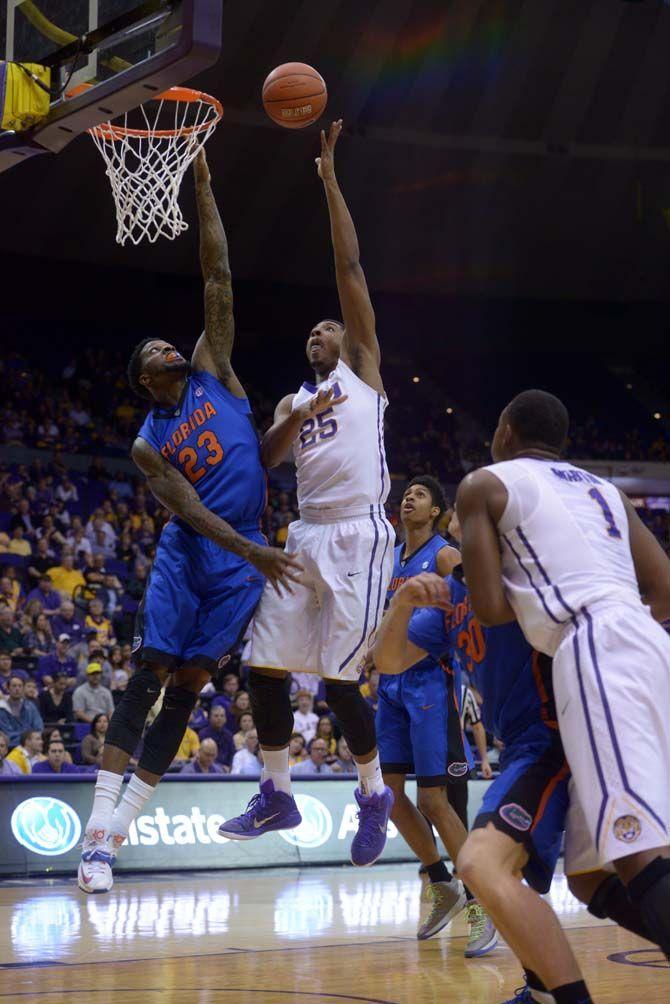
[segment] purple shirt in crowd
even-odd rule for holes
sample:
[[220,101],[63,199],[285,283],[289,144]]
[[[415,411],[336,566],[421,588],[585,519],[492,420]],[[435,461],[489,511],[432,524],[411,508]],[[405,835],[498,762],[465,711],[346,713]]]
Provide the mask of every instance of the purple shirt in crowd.
[[72,764],[65,762],[61,765],[61,771],[55,771],[47,759],[34,765],[31,772],[33,774],[42,774],[55,775],[67,773],[90,773],[89,769],[85,766]]
[[234,742],[231,734],[225,726],[221,731],[215,729],[210,725],[200,731],[199,736],[201,744],[204,739],[211,738],[216,742],[218,749],[216,763],[227,766],[231,766],[235,750]]

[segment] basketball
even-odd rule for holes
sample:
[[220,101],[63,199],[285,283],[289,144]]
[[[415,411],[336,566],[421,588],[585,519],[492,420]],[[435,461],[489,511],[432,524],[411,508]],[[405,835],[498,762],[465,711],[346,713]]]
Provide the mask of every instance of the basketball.
[[288,129],[301,129],[317,121],[322,114],[327,104],[327,88],[324,80],[314,68],[304,63],[290,62],[277,67],[268,75],[263,85],[262,98],[265,111],[274,122]]

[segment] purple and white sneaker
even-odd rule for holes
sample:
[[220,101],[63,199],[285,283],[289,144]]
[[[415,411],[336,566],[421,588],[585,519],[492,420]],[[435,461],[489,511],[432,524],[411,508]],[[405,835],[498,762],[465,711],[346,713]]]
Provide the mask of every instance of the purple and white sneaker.
[[302,818],[295,801],[293,797],[281,791],[276,791],[272,780],[268,779],[261,784],[259,793],[252,797],[244,814],[226,821],[217,829],[221,835],[233,840],[250,840],[272,831],[292,829],[300,825]]
[[387,836],[387,825],[394,802],[394,796],[392,790],[386,786],[382,795],[375,793],[369,796],[365,796],[358,787],[355,791],[355,797],[359,807],[358,818],[359,822],[357,832],[353,839],[351,849],[351,860],[354,865],[363,867],[372,865],[381,855],[385,847]]

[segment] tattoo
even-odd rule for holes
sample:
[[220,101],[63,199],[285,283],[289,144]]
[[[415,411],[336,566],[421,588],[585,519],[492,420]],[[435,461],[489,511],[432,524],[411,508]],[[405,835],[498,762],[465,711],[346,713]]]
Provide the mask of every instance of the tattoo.
[[205,337],[215,362],[224,374],[230,359],[234,338],[232,279],[229,262],[227,238],[209,182],[197,181],[196,187],[200,240],[200,261],[205,287]]

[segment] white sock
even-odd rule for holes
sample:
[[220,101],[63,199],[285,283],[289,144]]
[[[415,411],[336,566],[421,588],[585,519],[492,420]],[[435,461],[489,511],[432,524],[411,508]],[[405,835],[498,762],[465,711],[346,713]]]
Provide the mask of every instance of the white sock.
[[263,750],[263,767],[261,777],[261,783],[269,779],[273,781],[275,790],[284,792],[290,796],[292,793],[291,781],[289,767],[289,756],[288,747],[281,750]]
[[109,827],[111,833],[127,836],[130,825],[139,813],[145,804],[155,791],[155,787],[144,782],[134,774],[131,778],[127,786],[122,799],[115,811]]
[[380,765],[379,755],[377,753],[373,760],[367,763],[356,762],[359,779],[359,788],[366,797],[376,793],[380,795],[384,793],[385,788]]
[[100,769],[97,776],[95,787],[92,811],[85,829],[86,833],[100,833],[100,840],[109,831],[110,825],[123,780],[123,775]]

